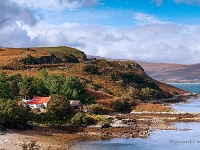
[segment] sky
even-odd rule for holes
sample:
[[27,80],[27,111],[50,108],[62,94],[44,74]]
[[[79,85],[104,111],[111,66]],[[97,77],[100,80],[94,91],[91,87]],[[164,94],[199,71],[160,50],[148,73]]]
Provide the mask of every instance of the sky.
[[84,52],[88,55],[98,56],[117,59],[128,59],[140,61],[170,63],[187,64],[200,63],[200,0],[0,0],[0,46],[5,47],[25,47],[48,46],[68,46],[76,48]]

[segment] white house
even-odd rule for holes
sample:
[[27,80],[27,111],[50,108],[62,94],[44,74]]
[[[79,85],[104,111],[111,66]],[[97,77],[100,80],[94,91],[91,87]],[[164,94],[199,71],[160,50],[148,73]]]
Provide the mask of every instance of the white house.
[[34,98],[26,103],[28,105],[33,109],[39,109],[45,107],[46,108],[48,104],[51,99],[50,95],[49,97],[45,97],[35,96]]

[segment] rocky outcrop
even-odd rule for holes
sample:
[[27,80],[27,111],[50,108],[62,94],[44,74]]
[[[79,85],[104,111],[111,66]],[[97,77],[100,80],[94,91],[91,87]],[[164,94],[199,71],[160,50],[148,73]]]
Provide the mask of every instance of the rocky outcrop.
[[112,138],[137,138],[135,137],[145,138],[149,136],[149,125],[148,121],[145,120],[143,121],[133,119],[125,118],[121,119],[115,118],[111,124],[109,125],[111,126],[91,126],[83,129],[83,132],[77,133],[80,134],[92,136],[98,136]]
[[27,55],[27,57],[21,60],[25,65],[29,65],[42,64],[57,64],[62,63],[62,60],[54,55],[54,54],[49,55],[51,56],[43,56],[39,58],[36,58],[30,55]]
[[85,128],[83,132],[77,134],[79,134],[91,136],[98,136],[112,138],[136,138],[138,137],[145,138],[149,136],[148,127],[144,127],[144,125],[142,128],[138,126],[134,125],[136,126],[128,127],[113,127],[101,129],[102,128],[93,127],[89,127]]
[[57,64],[62,63],[62,60],[54,55],[54,54],[49,55],[51,56],[42,56],[41,58],[37,58],[36,60],[37,64]]

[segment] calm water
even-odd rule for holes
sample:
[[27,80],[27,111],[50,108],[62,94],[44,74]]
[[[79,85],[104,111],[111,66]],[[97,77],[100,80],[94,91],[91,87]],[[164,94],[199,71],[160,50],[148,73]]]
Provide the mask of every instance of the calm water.
[[183,84],[181,83],[173,83],[170,85],[172,85],[179,88],[192,92],[200,94],[200,84],[190,83]]
[[[160,149],[167,150],[189,150],[187,149],[195,150],[199,150],[200,148],[200,123],[199,123],[193,122],[195,123],[177,123],[172,126],[177,126],[180,130],[176,131],[172,130],[165,130],[159,131],[161,130],[155,131],[150,133],[150,137],[146,139],[137,138],[135,139],[126,139],[118,138],[106,140],[98,141],[81,141],[76,143],[71,149],[76,150],[162,150]],[[175,109],[180,110],[194,112],[200,112],[200,99],[192,99],[194,100],[189,100],[189,103],[181,103],[173,106]],[[200,95],[200,84],[173,84],[173,85],[191,92],[199,93]],[[186,131],[180,129],[190,129]]]
[[[200,98],[196,98],[198,99],[193,99],[189,100],[186,102],[173,105],[172,105],[175,110],[192,112],[200,112]],[[200,94],[200,84],[185,84],[176,83],[172,84],[172,85],[182,89],[184,89],[188,91]]]

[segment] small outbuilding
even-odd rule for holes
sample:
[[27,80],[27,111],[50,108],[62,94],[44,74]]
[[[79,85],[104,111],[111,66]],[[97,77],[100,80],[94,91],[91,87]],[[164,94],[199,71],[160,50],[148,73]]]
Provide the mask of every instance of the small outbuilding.
[[83,105],[81,101],[79,100],[69,100],[70,104],[70,106],[73,107],[71,108],[75,110],[79,110],[83,109]]

